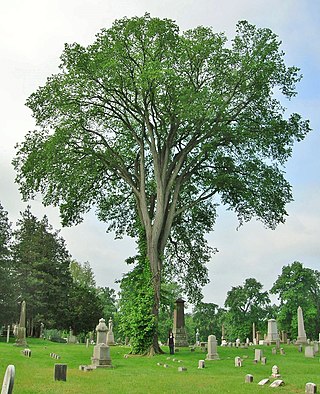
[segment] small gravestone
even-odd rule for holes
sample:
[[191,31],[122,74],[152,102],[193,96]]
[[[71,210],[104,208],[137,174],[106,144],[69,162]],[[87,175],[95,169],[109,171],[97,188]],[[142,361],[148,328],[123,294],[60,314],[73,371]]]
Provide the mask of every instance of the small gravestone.
[[14,365],[8,365],[8,366],[5,373],[2,386],[1,394],[11,394],[13,391],[14,382],[15,374],[15,369]]
[[9,343],[10,339],[10,325],[8,325],[7,328],[7,343]]
[[113,322],[111,316],[108,323],[108,329],[106,343],[109,346],[111,346],[115,344],[113,330]]
[[280,348],[280,355],[285,355],[285,352],[283,348]]
[[314,358],[314,347],[312,346],[306,346],[305,349],[305,357],[312,358]]
[[280,349],[280,339],[277,339],[276,342],[276,349]]
[[262,365],[266,365],[267,361],[267,358],[266,357],[262,357],[261,359],[261,363]]
[[198,369],[201,369],[205,368],[205,360],[199,360],[198,363]]
[[267,385],[265,384],[269,383],[269,379],[268,378],[264,378],[266,379],[261,379],[263,380],[259,381],[258,385],[262,386],[263,385]]
[[319,346],[318,342],[314,342],[313,346],[314,348],[314,353],[318,353],[319,351]]
[[54,364],[54,380],[57,381],[66,381],[67,371],[67,364]]
[[281,376],[279,372],[279,369],[277,365],[274,365],[272,368],[272,375],[270,375],[274,378],[277,378]]
[[284,381],[279,379],[271,383],[269,387],[277,387],[282,386],[284,385]]
[[263,357],[263,353],[262,349],[255,349],[255,353],[254,360],[261,361],[262,355]]
[[187,368],[185,367],[178,367],[178,371],[180,372],[187,371]]
[[170,366],[167,364],[162,365],[165,367],[163,368],[168,368]]
[[302,352],[303,349],[301,344],[299,345],[298,346],[298,352]]
[[313,383],[309,382],[310,383],[306,383],[305,389],[305,393],[310,394],[318,393],[317,392],[317,385]]
[[248,373],[245,377],[245,383],[252,383],[253,381],[253,375],[249,374]]
[[272,355],[276,355],[277,353],[277,349],[276,348],[272,348]]
[[240,357],[235,357],[235,367],[242,367],[242,361]]

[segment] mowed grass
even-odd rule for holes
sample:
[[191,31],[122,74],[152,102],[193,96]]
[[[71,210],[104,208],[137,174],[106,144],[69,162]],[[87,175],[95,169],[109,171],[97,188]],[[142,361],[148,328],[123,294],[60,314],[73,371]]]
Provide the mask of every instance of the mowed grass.
[[[256,346],[263,349],[263,355],[267,357],[267,365],[253,364],[254,352],[254,347],[243,349],[218,347],[220,360],[212,361],[205,361],[205,369],[198,369],[198,360],[205,359],[206,354],[199,349],[193,352],[186,348],[182,348],[173,356],[169,355],[168,347],[162,347],[166,354],[149,357],[133,356],[123,357],[131,351],[129,347],[114,346],[110,348],[111,357],[114,368],[99,369],[87,372],[79,371],[79,365],[90,365],[93,351],[93,345],[88,348],[83,344],[60,344],[38,339],[28,338],[28,345],[32,352],[31,358],[25,357],[21,352],[21,348],[13,346],[13,340],[9,344],[0,342],[0,380],[2,381],[7,365],[11,364],[15,365],[16,374],[14,386],[14,394],[57,393],[141,393],[145,394],[156,393],[264,393],[276,391],[280,393],[304,393],[306,382],[313,382],[320,386],[320,364],[318,355],[314,358],[305,358],[304,353],[299,353],[295,345],[283,346],[286,355],[272,355],[272,346]],[[257,386],[261,379],[270,377],[272,365],[276,365],[280,368],[281,379],[285,381],[285,386],[278,388],[272,388],[268,386]],[[68,366],[66,383],[53,380],[54,363],[64,363]],[[234,367],[234,359],[237,355],[243,358],[243,366],[238,368]],[[253,374],[254,382],[250,384],[245,382],[245,374]],[[56,360],[50,357],[51,351],[61,356],[61,360]],[[181,372],[177,371],[180,366],[186,367],[187,371]],[[157,363],[168,364],[168,369],[157,365]]]

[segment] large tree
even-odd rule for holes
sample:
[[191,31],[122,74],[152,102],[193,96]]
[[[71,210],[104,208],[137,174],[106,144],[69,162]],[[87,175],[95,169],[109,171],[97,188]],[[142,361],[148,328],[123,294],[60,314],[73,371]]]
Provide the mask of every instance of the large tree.
[[[37,192],[42,193],[44,204],[59,205],[63,224],[70,225],[81,221],[84,213],[94,206],[100,219],[106,221],[117,234],[135,235],[137,217],[145,230],[150,268],[154,292],[153,313],[157,325],[162,267],[169,264],[192,287],[190,275],[201,280],[207,274],[204,264],[211,256],[204,235],[214,227],[217,199],[236,212],[241,223],[257,216],[266,226],[273,228],[285,219],[285,204],[292,200],[291,187],[284,177],[283,166],[290,155],[293,143],[304,138],[310,127],[297,113],[285,118],[283,108],[277,98],[282,94],[289,99],[295,95],[295,84],[300,78],[298,67],[286,67],[277,36],[268,29],[255,27],[244,21],[238,23],[236,36],[229,45],[224,34],[214,33],[211,28],[199,27],[179,34],[179,28],[172,20],[152,18],[147,14],[143,17],[125,18],[115,21],[112,27],[101,31],[93,44],[86,47],[76,44],[66,45],[61,58],[60,72],[48,78],[47,83],[29,97],[27,104],[33,113],[37,126],[19,147],[14,163],[21,192],[26,200]],[[159,351],[156,333],[152,345]]]
[[247,337],[251,337],[253,323],[255,323],[257,330],[264,331],[267,325],[266,320],[275,316],[269,316],[272,311],[269,296],[267,291],[262,291],[263,285],[254,278],[249,278],[244,281],[243,285],[232,287],[228,293],[225,301],[225,305],[228,309],[226,316],[227,334],[234,340],[238,337],[244,341]]
[[48,328],[66,328],[69,320],[69,308],[73,308],[68,303],[72,281],[71,275],[69,270],[70,260],[70,255],[66,248],[64,239],[50,225],[46,216],[42,220],[38,220],[32,213],[29,206],[25,211],[21,213],[21,217],[17,222],[17,226],[14,232],[14,240],[12,248],[13,264],[13,274],[16,287],[16,298],[21,301],[25,300],[27,304],[28,335],[39,335],[41,321]]
[[278,277],[270,291],[270,293],[277,295],[280,301],[279,312],[277,318],[280,324],[280,328],[287,331],[292,338],[297,337],[297,309],[300,305],[303,311],[305,329],[309,338],[315,339],[320,331],[320,272],[303,266],[302,263],[296,261],[283,267],[282,272]]

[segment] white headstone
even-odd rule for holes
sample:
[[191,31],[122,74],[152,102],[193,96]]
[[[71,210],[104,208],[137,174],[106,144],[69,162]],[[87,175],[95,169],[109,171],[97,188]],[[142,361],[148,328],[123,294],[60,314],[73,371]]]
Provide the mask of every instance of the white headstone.
[[235,367],[242,367],[242,362],[241,357],[235,357]]
[[263,353],[262,349],[255,349],[255,353],[254,360],[260,361],[263,355]]
[[269,383],[269,379],[268,378],[264,378],[266,379],[261,379],[263,380],[259,381],[258,385],[264,385],[268,383]]
[[214,335],[209,335],[208,340],[208,351],[207,355],[206,360],[219,360],[219,356],[217,352],[217,343],[216,336]]
[[317,385],[313,383],[309,382],[310,383],[306,383],[305,392],[305,393],[309,394],[313,394],[317,392]]
[[2,387],[1,394],[11,394],[13,390],[15,374],[15,369],[14,365],[8,365],[8,367],[7,367],[3,381]]
[[279,338],[277,327],[277,323],[275,319],[269,319],[268,322],[268,331],[266,339],[266,342],[270,343],[272,342],[276,342],[277,340],[281,340]]
[[301,344],[307,343],[306,333],[304,327],[304,322],[302,308],[299,306],[297,310],[298,328],[298,335],[296,343]]
[[284,385],[284,381],[282,380],[275,380],[275,381],[271,383],[269,387],[278,387]]
[[314,347],[312,346],[306,346],[305,349],[305,357],[312,358],[313,358],[315,354],[314,351]]
[[272,375],[270,375],[274,378],[280,377],[281,376],[279,372],[279,369],[277,365],[274,365],[272,368]]

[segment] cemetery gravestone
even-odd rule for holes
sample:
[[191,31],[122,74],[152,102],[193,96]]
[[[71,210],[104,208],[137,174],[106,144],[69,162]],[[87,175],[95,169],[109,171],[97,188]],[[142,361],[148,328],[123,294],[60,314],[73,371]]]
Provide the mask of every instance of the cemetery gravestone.
[[20,322],[18,327],[17,328],[17,336],[15,346],[21,346],[26,347],[28,346],[26,340],[26,302],[24,301],[22,301],[21,305]]
[[242,367],[242,361],[240,357],[235,357],[235,367]]
[[254,360],[261,361],[262,355],[263,357],[263,353],[262,349],[255,349],[255,353]]
[[57,381],[66,381],[67,371],[67,364],[54,364],[54,380]]
[[279,373],[279,369],[278,366],[274,365],[272,368],[272,375],[270,375],[274,378],[277,378],[281,376]]
[[113,327],[113,322],[111,316],[108,323],[109,327],[109,329],[107,333],[107,342],[106,342],[108,346],[113,345],[115,344],[114,340]]
[[268,383],[269,383],[269,379],[268,378],[264,378],[266,379],[261,379],[263,380],[259,381],[258,385],[264,385]]
[[205,368],[205,360],[199,360],[198,363],[198,369],[201,369]]
[[97,368],[106,367],[112,367],[111,363],[110,350],[109,346],[106,344],[107,336],[106,334],[107,330],[106,324],[104,319],[100,319],[98,324],[96,328],[97,336],[97,343],[94,347],[93,353],[93,357],[91,358],[93,366]]
[[305,389],[305,393],[310,394],[318,393],[317,392],[317,385],[313,383],[309,382],[308,384],[307,382]]
[[296,343],[300,344],[304,344],[307,343],[307,340],[304,325],[303,315],[302,308],[299,306],[297,310],[298,328],[298,335]]
[[209,335],[208,340],[208,351],[207,355],[206,360],[218,360],[220,359],[218,354],[217,351],[217,343],[216,336],[214,335]]
[[245,383],[252,383],[253,381],[253,375],[249,374],[248,373],[245,377]]
[[271,383],[269,387],[277,387],[282,386],[284,385],[284,381],[282,380],[275,380],[275,381]]
[[8,365],[8,366],[5,373],[2,386],[1,394],[11,394],[13,391],[14,382],[15,374],[15,369],[14,365]]
[[312,358],[313,358],[315,354],[314,353],[314,347],[312,346],[306,346],[305,349],[305,357]]
[[277,323],[275,319],[269,319],[268,322],[268,332],[266,338],[266,342],[269,343],[274,343],[278,341],[280,341],[277,328]]
[[186,347],[188,346],[186,330],[185,326],[184,305],[185,301],[180,298],[176,300],[176,304],[174,312],[174,317],[173,332],[175,340],[175,344],[174,342],[175,347]]

